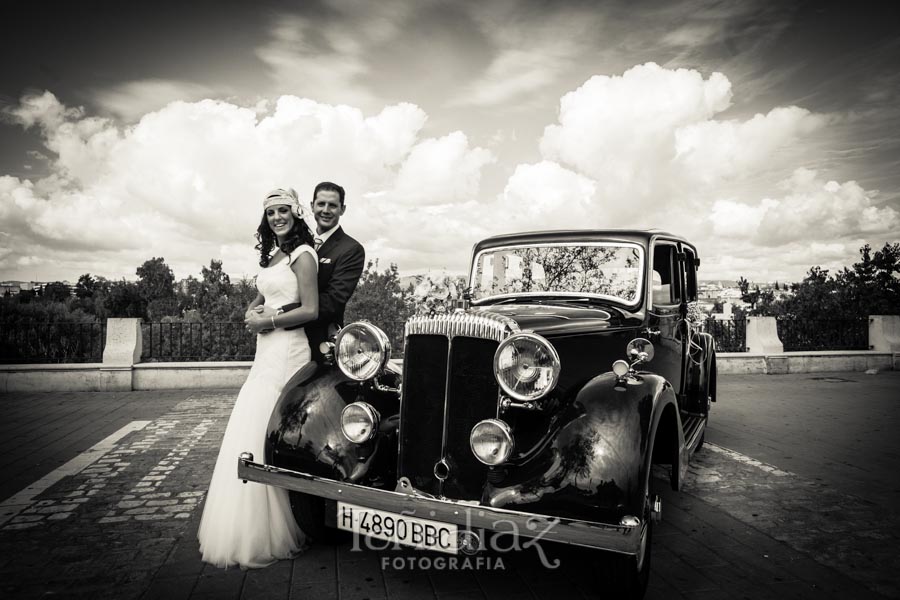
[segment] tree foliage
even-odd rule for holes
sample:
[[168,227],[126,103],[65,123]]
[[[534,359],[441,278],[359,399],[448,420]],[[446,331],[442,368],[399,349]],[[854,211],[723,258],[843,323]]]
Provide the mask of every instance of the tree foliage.
[[58,281],[46,284],[43,289],[41,295],[47,300],[53,302],[63,302],[71,296],[71,292],[69,286],[63,282]]
[[401,288],[398,266],[392,263],[389,268],[379,273],[377,261],[370,260],[365,268],[355,291],[348,302],[345,312],[345,322],[349,323],[356,320],[366,319],[383,329],[388,335],[395,350],[399,350],[402,344],[403,326],[413,310],[411,294]]
[[873,252],[871,246],[867,244],[860,249],[861,260],[833,274],[819,266],[812,266],[803,281],[790,286],[794,294],[776,299],[772,290],[751,289],[752,284],[742,277],[738,281],[743,300],[751,304],[750,315],[779,316],[803,319],[844,319],[877,315],[900,315],[900,243],[886,244],[881,249]]
[[175,280],[173,271],[165,262],[163,257],[153,257],[137,268],[136,273],[138,277],[137,285],[139,294],[148,303],[155,300],[175,299]]
[[94,279],[90,273],[86,273],[79,276],[79,277],[75,287],[75,294],[77,298],[82,299],[92,298],[96,289],[98,288],[98,283],[96,279]]

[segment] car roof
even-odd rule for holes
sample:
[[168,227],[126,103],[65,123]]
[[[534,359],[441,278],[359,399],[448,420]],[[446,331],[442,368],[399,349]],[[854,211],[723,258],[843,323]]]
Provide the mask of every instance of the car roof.
[[642,246],[648,246],[652,238],[657,237],[683,242],[693,247],[685,238],[659,229],[592,229],[590,230],[562,230],[523,232],[498,235],[487,238],[477,243],[474,248],[475,254],[485,249],[504,246],[540,243],[606,241],[638,243]]

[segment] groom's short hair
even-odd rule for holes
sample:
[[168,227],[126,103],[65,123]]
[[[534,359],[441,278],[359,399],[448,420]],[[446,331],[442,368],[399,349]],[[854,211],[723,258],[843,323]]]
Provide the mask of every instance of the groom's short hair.
[[339,197],[340,203],[343,207],[345,198],[345,192],[344,188],[332,182],[325,181],[320,183],[315,187],[313,195],[313,202],[320,191],[332,191],[337,193]]

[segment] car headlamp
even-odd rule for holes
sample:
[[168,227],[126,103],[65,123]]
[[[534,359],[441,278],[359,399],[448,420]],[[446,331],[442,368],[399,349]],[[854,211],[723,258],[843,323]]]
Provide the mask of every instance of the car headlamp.
[[470,446],[473,453],[480,462],[490,466],[501,464],[507,460],[513,449],[514,444],[509,425],[503,421],[496,419],[487,419],[476,424],[473,428],[470,435]]
[[348,377],[357,381],[362,381],[370,379],[379,373],[387,364],[390,358],[390,343],[385,333],[377,327],[367,322],[357,322],[344,327],[338,335],[335,341],[335,349],[336,361],[341,371]]
[[367,441],[373,437],[380,421],[380,415],[377,410],[368,403],[359,401],[349,404],[342,410],[341,417],[341,428],[344,435],[349,441],[359,444]]
[[540,335],[525,332],[512,335],[500,344],[494,356],[494,373],[498,383],[504,392],[516,400],[526,401],[535,400],[549,393],[557,383],[561,367],[559,357],[553,345]]

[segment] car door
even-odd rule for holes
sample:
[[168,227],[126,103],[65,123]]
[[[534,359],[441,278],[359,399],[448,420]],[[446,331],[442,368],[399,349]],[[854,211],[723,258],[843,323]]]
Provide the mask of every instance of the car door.
[[651,247],[650,298],[648,314],[648,325],[646,333],[656,349],[655,357],[647,368],[651,371],[658,373],[669,381],[678,395],[682,393],[684,377],[684,357],[683,312],[684,284],[678,246],[677,242],[663,239],[654,239]]

